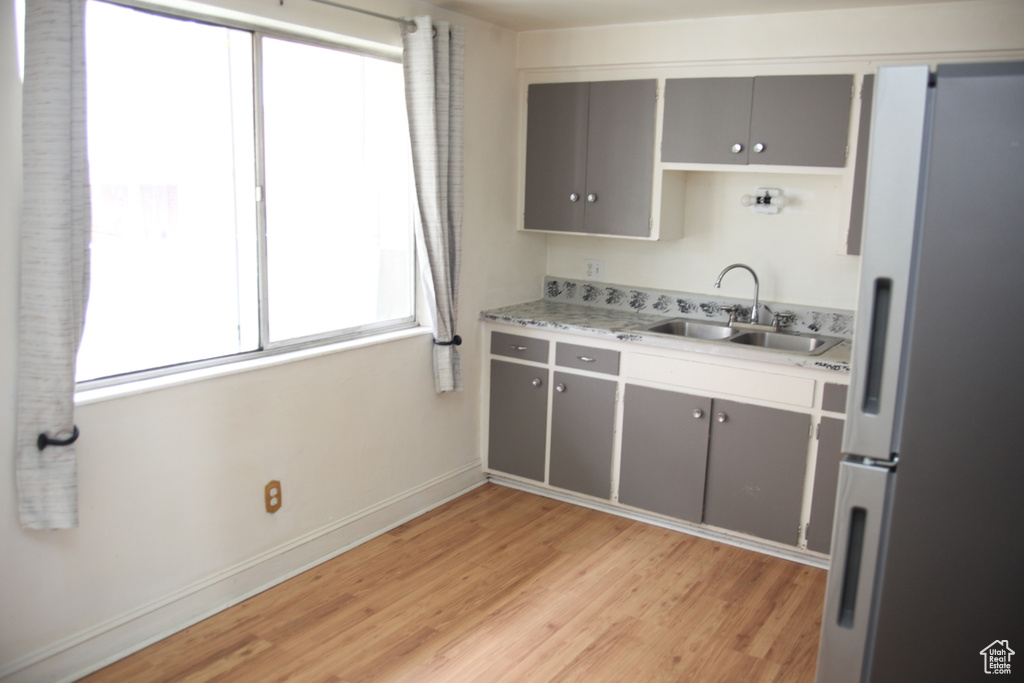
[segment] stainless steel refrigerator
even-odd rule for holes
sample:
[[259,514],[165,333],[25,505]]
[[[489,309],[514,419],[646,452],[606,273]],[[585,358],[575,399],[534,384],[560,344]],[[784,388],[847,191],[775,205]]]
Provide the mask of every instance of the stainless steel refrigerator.
[[1024,63],[975,64],[878,68],[874,95],[857,320],[834,528],[817,672],[818,683],[883,682],[1024,680]]

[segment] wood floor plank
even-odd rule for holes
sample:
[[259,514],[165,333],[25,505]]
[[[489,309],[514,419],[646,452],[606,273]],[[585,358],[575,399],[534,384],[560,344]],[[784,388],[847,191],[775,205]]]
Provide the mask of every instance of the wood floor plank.
[[130,680],[145,683],[168,681],[279,681],[423,683],[459,681],[670,681],[767,683],[813,681],[826,572],[704,539],[488,483],[381,536],[83,679],[92,683]]

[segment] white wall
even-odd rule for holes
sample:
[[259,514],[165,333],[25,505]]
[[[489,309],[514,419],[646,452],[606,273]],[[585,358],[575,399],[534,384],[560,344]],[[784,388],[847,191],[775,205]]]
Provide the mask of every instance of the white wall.
[[[1024,56],[1024,4],[1016,0],[983,0],[915,6],[808,12],[525,33],[519,34],[518,66],[522,69],[521,88],[528,82],[663,77],[743,76],[794,73],[852,73],[858,77],[875,71],[880,64],[1020,59]],[[765,300],[854,310],[860,259],[844,255],[852,185],[852,168],[840,175],[794,175],[778,173],[687,173],[684,236],[681,240],[654,244],[623,240],[557,235],[548,236],[548,275],[581,279],[586,257],[605,260],[605,282],[748,298],[753,293],[749,277],[729,275],[719,291],[712,286],[721,269],[732,262],[748,262],[761,276],[761,295]],[[757,215],[739,205],[739,197],[762,187],[779,187],[798,201],[778,216]],[[855,106],[850,141],[853,150],[857,133]]]
[[[17,300],[17,229],[20,201],[20,87],[15,60],[13,0],[0,0],[0,293],[0,575],[0,678],[12,680],[57,680],[176,627],[479,481],[480,361],[477,313],[482,309],[538,296],[544,268],[544,238],[515,232],[516,35],[482,23],[455,18],[467,27],[466,150],[463,289],[460,310],[466,392],[436,396],[433,391],[430,335],[422,335],[79,406],[80,529],[45,533],[25,531],[18,526],[13,479]],[[399,44],[396,25],[307,2],[255,3],[245,0],[216,0],[224,10],[264,12],[271,19],[329,29],[395,45]],[[273,516],[263,511],[263,486],[271,479],[282,480],[284,507]],[[414,14],[423,8],[400,0],[366,4],[392,15]]]

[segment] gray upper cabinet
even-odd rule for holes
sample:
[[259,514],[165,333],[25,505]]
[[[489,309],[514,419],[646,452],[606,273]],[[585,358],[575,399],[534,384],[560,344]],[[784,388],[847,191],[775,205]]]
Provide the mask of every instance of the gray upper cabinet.
[[691,78],[666,80],[662,148],[662,161],[729,164],[747,164],[747,142],[749,137],[751,100],[753,91],[753,78]]
[[798,543],[804,477],[809,441],[810,415],[716,399],[712,409],[713,424],[708,454],[704,515],[705,523],[792,545]]
[[711,398],[627,384],[624,398],[619,489],[619,501],[624,504],[696,523],[702,522],[711,406]]
[[868,156],[870,144],[870,128],[873,105],[874,74],[866,74],[862,82],[858,140],[855,157],[853,192],[850,221],[847,236],[847,254],[854,255],[860,255],[863,230],[864,206]]
[[657,83],[654,79],[584,83],[530,84],[528,95],[524,229],[535,230],[643,237],[650,235],[653,176]]
[[527,163],[525,191],[525,229],[583,232],[586,182],[587,138],[590,84],[586,83],[532,84],[528,90]]
[[853,75],[799,75],[795,76],[760,76],[753,78],[724,78],[670,79],[666,81],[662,162],[845,167],[853,80]]

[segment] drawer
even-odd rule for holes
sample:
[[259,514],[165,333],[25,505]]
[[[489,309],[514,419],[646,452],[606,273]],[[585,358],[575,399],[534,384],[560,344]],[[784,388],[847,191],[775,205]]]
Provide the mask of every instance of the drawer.
[[492,355],[504,356],[542,363],[548,363],[549,347],[549,342],[545,340],[499,332],[491,332],[491,346],[490,351]]
[[610,350],[565,343],[557,343],[556,348],[556,365],[566,367],[614,375],[619,374],[619,352]]
[[822,403],[822,409],[827,411],[838,412],[845,412],[846,408],[847,394],[847,386],[833,383],[826,383],[823,388]]

